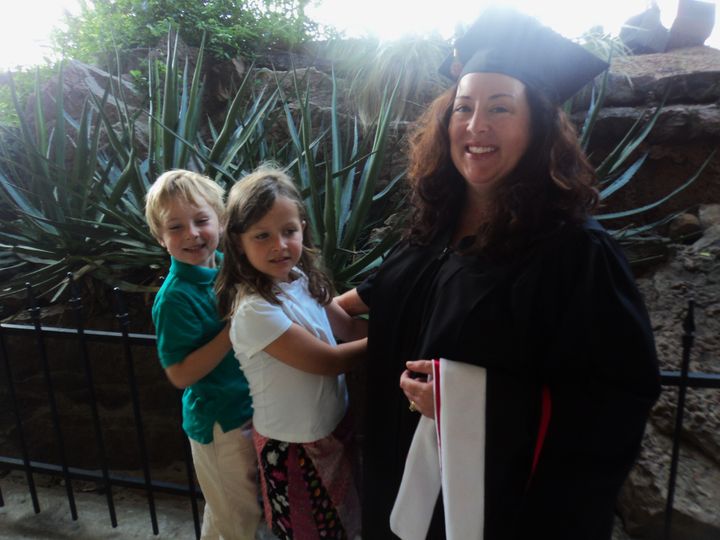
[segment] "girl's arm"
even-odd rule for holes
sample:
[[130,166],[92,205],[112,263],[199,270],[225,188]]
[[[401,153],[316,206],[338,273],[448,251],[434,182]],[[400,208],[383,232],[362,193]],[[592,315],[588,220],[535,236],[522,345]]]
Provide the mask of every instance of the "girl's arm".
[[222,360],[228,352],[233,348],[229,336],[229,322],[212,340],[190,353],[181,361],[166,368],[165,373],[169,380],[176,388],[183,389],[193,384],[211,372]]
[[352,289],[338,296],[334,299],[341,308],[350,316],[355,316],[369,313],[369,308],[362,300],[357,292],[357,289]]
[[263,349],[267,353],[279,360],[297,369],[313,374],[331,376],[347,372],[364,360],[367,346],[367,338],[333,346],[317,338],[300,325],[293,323],[283,334]]
[[341,340],[346,342],[367,337],[368,327],[367,320],[352,317],[341,307],[337,299],[338,298],[334,298],[331,303],[324,307],[329,320],[334,335]]

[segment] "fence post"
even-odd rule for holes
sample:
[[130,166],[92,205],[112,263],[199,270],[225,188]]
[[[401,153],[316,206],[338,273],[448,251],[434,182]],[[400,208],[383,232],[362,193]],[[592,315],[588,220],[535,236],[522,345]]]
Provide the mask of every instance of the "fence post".
[[[36,514],[40,512],[40,508],[29,458],[29,455],[23,431],[14,385],[10,361],[5,342],[4,333],[0,326],[0,353],[4,361],[10,401],[15,418],[23,464],[34,511]],[[1,505],[4,506],[4,500]]]
[[103,481],[112,528],[117,528],[117,521],[113,498],[112,487],[110,481],[107,459],[100,421],[94,383],[94,378],[91,364],[88,353],[84,327],[84,320],[82,314],[82,301],[77,284],[74,280],[72,273],[68,272],[67,277],[69,283],[70,295],[69,304],[74,313],[78,339],[79,352],[84,364],[85,374],[96,441],[99,455]]
[[142,464],[144,479],[153,531],[156,536],[159,533],[151,479],[143,425],[135,376],[132,355],[129,338],[129,318],[121,292],[117,286],[113,288],[115,301],[116,313],[123,339],[124,355],[125,356],[132,402],[139,448]]
[[67,462],[64,445],[64,440],[60,423],[54,389],[52,381],[46,349],[42,332],[42,328],[40,318],[40,311],[30,283],[26,283],[27,296],[28,302],[28,311],[32,319],[36,334],[36,340],[38,347],[38,352],[43,368],[48,394],[49,404],[54,428],[57,440],[61,464],[72,520],[77,521],[77,512],[72,485]]
[[666,501],[664,534],[665,540],[670,540],[671,536],[672,514],[679,457],[680,443],[681,438],[690,359],[690,354],[694,341],[695,324],[694,319],[694,300],[690,299],[688,303],[688,310],[683,323],[682,353],[681,377],[678,389],[678,394],[671,460],[671,467],[669,476],[667,501]]

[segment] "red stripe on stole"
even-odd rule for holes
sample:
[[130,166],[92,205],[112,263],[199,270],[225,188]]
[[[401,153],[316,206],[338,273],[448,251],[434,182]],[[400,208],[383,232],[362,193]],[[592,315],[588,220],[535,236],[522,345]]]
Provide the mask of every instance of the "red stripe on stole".
[[439,359],[433,359],[433,374],[434,394],[435,398],[434,402],[436,429],[439,450],[442,446],[440,421],[441,405],[440,368],[440,363]]
[[530,476],[528,483],[532,478],[535,472],[547,432],[551,416],[552,404],[550,389],[547,385],[543,385],[541,393],[541,412],[540,423],[534,453]]

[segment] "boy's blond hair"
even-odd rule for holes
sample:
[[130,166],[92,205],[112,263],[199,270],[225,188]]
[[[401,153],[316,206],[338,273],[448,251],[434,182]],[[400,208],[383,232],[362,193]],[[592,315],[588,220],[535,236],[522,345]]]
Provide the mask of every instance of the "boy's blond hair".
[[189,204],[197,206],[204,201],[216,212],[220,223],[224,223],[225,212],[224,197],[224,189],[211,179],[196,172],[180,169],[166,171],[153,183],[146,196],[145,216],[152,235],[159,240],[162,236],[163,221],[167,214],[171,201],[179,199]]

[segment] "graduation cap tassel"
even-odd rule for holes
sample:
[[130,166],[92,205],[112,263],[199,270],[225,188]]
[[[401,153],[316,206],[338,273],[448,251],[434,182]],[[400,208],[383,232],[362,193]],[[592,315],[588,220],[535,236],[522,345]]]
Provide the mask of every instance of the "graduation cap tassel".
[[694,300],[690,299],[688,303],[688,310],[683,325],[682,348],[683,346],[681,373],[676,414],[668,489],[665,513],[665,521],[664,536],[665,540],[670,540],[674,496],[677,473],[683,419],[691,350],[693,346],[695,326],[694,319]]

